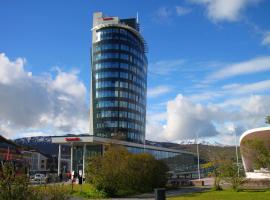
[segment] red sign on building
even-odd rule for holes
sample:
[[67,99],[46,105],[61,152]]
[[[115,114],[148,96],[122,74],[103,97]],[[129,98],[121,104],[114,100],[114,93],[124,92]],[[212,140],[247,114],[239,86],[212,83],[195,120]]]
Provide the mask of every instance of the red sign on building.
[[103,18],[104,21],[107,21],[115,19],[112,17],[106,17],[108,18]]
[[78,137],[75,137],[71,138],[65,138],[66,141],[80,141],[82,140]]

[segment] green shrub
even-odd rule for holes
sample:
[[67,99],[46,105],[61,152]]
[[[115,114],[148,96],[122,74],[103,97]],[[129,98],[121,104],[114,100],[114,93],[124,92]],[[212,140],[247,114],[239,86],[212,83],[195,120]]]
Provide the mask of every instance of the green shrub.
[[151,191],[157,187],[164,187],[167,181],[167,173],[168,169],[167,165],[163,162],[155,159],[152,155],[143,153],[144,154],[132,154],[127,151],[124,147],[116,146],[110,146],[103,156],[93,157],[88,160],[86,168],[86,180],[91,183],[95,186],[97,190],[105,192],[108,196],[113,196],[126,195],[134,193]]
[[44,200],[42,199],[51,200],[67,200],[69,196],[69,193],[67,189],[61,185],[56,185],[44,187],[35,186],[31,186],[28,179],[26,175],[17,175],[14,170],[14,168],[12,164],[7,162],[7,163],[3,164],[1,173],[0,182],[0,200]]
[[32,190],[29,186],[28,178],[24,175],[17,175],[14,170],[12,163],[8,162],[7,162],[2,165],[1,171],[0,184],[0,199],[3,200],[37,200],[41,199],[37,193],[32,191]]
[[219,167],[219,170],[221,174],[221,178],[231,185],[232,189],[236,191],[239,191],[241,185],[243,185],[245,181],[244,175],[242,173],[238,172],[238,168],[236,164],[231,161],[228,161]]
[[269,139],[259,140],[261,139],[253,139],[251,140],[246,140],[243,142],[242,149],[241,149],[243,154],[250,160],[252,160],[253,165],[254,169],[266,168],[270,168],[270,153],[268,147],[268,145],[270,141]]

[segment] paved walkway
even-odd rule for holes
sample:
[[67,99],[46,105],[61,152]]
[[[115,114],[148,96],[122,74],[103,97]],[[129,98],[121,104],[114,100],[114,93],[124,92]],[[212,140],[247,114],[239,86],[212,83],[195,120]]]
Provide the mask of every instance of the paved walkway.
[[[182,195],[207,191],[211,189],[213,183],[213,179],[211,178],[204,178],[205,186],[203,187],[184,187],[174,190],[172,190],[166,191],[166,197],[180,196]],[[154,200],[155,198],[155,196],[153,192],[151,193],[146,193],[138,195],[136,195],[126,198],[110,198],[113,200]],[[77,198],[73,198],[70,200],[81,200],[83,199]]]
[[[179,189],[166,191],[166,197],[180,196],[183,195],[193,193],[201,192],[206,191],[210,189],[209,187],[184,187]],[[153,193],[147,193],[143,194],[137,195],[130,197],[132,198],[125,198],[130,200],[133,199],[148,199],[150,200],[155,199],[155,194]]]
[[[179,196],[187,194],[195,193],[210,190],[210,188],[208,187],[186,187],[175,190],[172,190],[166,191],[166,197]],[[136,195],[131,197],[121,198],[110,198],[113,200],[154,200],[155,198],[155,197],[154,193],[143,193],[145,194]],[[81,200],[83,199],[77,198],[73,198],[70,200]]]

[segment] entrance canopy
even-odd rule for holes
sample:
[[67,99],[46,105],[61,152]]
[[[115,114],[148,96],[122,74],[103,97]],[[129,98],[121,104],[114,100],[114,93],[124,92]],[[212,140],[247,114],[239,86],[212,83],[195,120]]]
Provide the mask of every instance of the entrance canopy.
[[194,160],[194,153],[184,151],[176,149],[172,149],[158,146],[141,144],[140,143],[136,143],[115,139],[99,137],[94,136],[90,135],[86,135],[80,136],[72,135],[74,136],[58,136],[52,137],[52,143],[55,143],[59,144],[58,165],[58,174],[60,175],[62,172],[61,162],[62,158],[61,151],[62,145],[70,146],[71,150],[70,159],[70,163],[68,168],[70,172],[74,171],[77,172],[82,169],[84,175],[85,167],[85,163],[87,158],[95,155],[100,155],[104,153],[106,145],[113,144],[120,145],[126,147],[129,152],[134,153],[148,153],[152,155],[157,159],[162,159],[171,158],[180,155],[192,158],[189,160]]

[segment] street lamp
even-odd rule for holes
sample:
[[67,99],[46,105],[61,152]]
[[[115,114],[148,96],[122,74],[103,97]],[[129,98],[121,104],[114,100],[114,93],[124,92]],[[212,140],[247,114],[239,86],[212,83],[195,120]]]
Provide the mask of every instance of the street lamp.
[[201,179],[200,168],[200,162],[199,147],[198,136],[198,132],[196,132],[196,138],[197,152],[197,165],[198,175],[199,181]]
[[239,173],[239,160],[238,153],[237,138],[234,124],[231,124],[228,129],[229,129],[229,130],[233,135],[234,133],[235,145],[235,150],[237,165],[237,172],[238,178],[240,176]]

